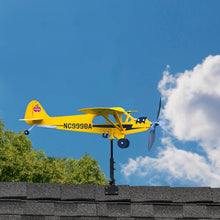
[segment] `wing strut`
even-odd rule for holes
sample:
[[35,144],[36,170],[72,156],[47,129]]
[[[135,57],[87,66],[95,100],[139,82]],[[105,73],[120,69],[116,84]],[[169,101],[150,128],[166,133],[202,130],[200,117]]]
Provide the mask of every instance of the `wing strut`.
[[123,131],[124,131],[122,124],[122,122],[119,117],[117,113],[114,113],[114,116],[119,125],[119,126],[122,132]]
[[120,130],[121,131],[123,131],[123,127],[120,127],[109,119],[106,115],[103,114],[102,116],[110,123],[116,128]]

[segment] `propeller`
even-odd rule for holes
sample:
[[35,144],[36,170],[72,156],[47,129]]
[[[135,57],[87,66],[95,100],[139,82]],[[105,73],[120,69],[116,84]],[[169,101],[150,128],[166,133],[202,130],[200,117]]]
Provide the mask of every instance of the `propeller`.
[[160,98],[158,110],[157,114],[156,121],[151,123],[151,125],[149,137],[148,146],[148,150],[150,151],[153,145],[155,138],[155,132],[156,128],[158,125],[162,125],[163,123],[159,121],[158,120],[160,114],[161,106],[161,98]]

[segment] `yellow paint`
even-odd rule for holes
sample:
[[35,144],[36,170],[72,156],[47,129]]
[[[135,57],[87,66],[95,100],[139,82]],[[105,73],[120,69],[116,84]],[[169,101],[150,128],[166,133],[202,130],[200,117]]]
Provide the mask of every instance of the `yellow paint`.
[[[139,123],[130,115],[131,111],[126,111],[122,108],[118,107],[110,108],[94,108],[80,109],[79,111],[85,114],[68,116],[52,117],[49,116],[38,101],[34,100],[28,104],[25,115],[24,119],[19,119],[24,121],[28,124],[32,126],[34,125],[42,127],[54,128],[62,130],[74,131],[92,133],[100,134],[107,133],[110,135],[110,139],[118,138],[117,139],[125,138],[125,135],[145,131],[149,129],[151,122],[146,119],[145,122]],[[102,124],[93,124],[93,119],[98,116],[102,116],[106,119],[106,123]],[[125,115],[125,120],[123,121],[122,115]],[[112,116],[110,120],[109,116]],[[114,120],[113,122],[112,117]]]

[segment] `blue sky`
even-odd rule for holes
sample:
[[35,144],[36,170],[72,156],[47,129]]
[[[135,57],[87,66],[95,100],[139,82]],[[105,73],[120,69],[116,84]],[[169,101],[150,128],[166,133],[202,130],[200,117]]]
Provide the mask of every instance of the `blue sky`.
[[[151,120],[155,119],[160,95],[163,99],[162,119],[168,123],[162,129],[158,129],[156,142],[151,152],[147,152],[148,132],[128,136],[131,146],[127,149],[119,149],[115,141],[114,151],[116,163],[116,170],[115,175],[117,184],[146,185],[196,186],[205,185],[217,186],[220,175],[218,170],[220,166],[214,157],[220,150],[219,140],[210,134],[208,140],[204,136],[204,131],[200,128],[207,128],[206,124],[199,126],[207,121],[217,132],[219,128],[209,114],[219,117],[215,110],[218,106],[220,94],[216,91],[208,92],[218,88],[219,61],[217,56],[220,52],[220,16],[219,12],[220,2],[199,0],[189,1],[165,1],[161,0],[149,1],[106,1],[19,1],[0,1],[0,97],[1,101],[0,114],[4,118],[6,127],[17,132],[25,129],[29,126],[17,120],[23,117],[28,103],[34,99],[38,100],[50,116],[58,116],[78,114],[77,109],[92,107],[110,107],[115,106],[122,107],[127,110],[138,110],[134,117],[147,116]],[[109,158],[110,152],[108,140],[104,139],[99,135],[35,128],[31,133],[29,137],[33,143],[34,148],[42,149],[46,152],[47,156],[80,158],[86,152],[97,160],[108,178],[109,176]],[[176,167],[177,161],[166,168],[166,160],[170,159],[169,155],[180,156],[182,162]],[[196,99],[198,104],[190,110],[185,108],[190,106]],[[186,163],[192,165],[191,169],[182,167]],[[197,172],[208,173],[204,176],[196,176]],[[194,87],[198,90],[193,90],[195,83],[201,80],[201,84]],[[190,172],[194,167],[198,167],[194,174]],[[208,111],[208,106],[212,106],[212,112]],[[187,126],[191,129],[186,133]],[[199,109],[207,110],[201,113]],[[193,161],[200,161],[194,165]],[[214,178],[211,182],[206,180]],[[210,145],[215,147],[210,150]],[[198,96],[201,92],[204,96]],[[208,69],[209,75],[205,74]],[[182,103],[177,102],[181,99]]]

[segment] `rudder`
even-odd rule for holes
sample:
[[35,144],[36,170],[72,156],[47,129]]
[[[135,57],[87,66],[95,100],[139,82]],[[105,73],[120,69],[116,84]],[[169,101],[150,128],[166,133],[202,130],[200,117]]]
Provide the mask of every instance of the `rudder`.
[[27,107],[25,114],[25,119],[42,119],[42,120],[49,117],[39,102],[35,100],[34,100],[30,102]]

